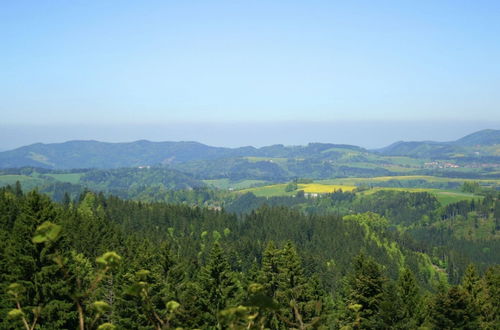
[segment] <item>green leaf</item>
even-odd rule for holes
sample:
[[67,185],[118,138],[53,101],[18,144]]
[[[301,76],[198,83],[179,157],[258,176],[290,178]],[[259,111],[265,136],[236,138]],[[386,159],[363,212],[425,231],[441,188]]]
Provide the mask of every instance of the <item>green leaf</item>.
[[116,252],[112,251],[105,253],[101,256],[96,259],[96,261],[99,265],[104,266],[111,267],[109,268],[114,268],[120,264],[122,258]]
[[24,316],[24,312],[22,310],[18,309],[13,309],[8,312],[7,317],[10,319],[20,319]]
[[116,326],[111,323],[104,323],[102,324],[96,329],[101,330],[112,330],[116,329]]
[[180,306],[180,304],[176,301],[170,300],[172,301],[169,301],[166,305],[167,309],[169,312],[173,312],[179,308]]
[[147,280],[148,276],[150,275],[150,271],[148,270],[143,269],[138,271],[137,270],[136,275],[137,279],[140,280],[144,281]]
[[264,290],[264,286],[258,283],[251,283],[248,288],[249,293],[253,294],[261,292]]
[[92,306],[98,313],[102,314],[110,310],[111,310],[111,306],[107,303],[103,301],[97,301],[93,303]]
[[7,288],[7,293],[12,296],[14,297],[18,297],[18,296],[23,294],[25,290],[23,286],[21,284],[17,283],[11,283]]
[[215,242],[218,242],[220,240],[221,236],[221,235],[218,231],[214,230],[212,233],[213,238]]
[[62,228],[62,227],[49,221],[46,221],[37,227],[35,234],[32,239],[33,243],[37,244],[41,243],[54,242],[59,238]]

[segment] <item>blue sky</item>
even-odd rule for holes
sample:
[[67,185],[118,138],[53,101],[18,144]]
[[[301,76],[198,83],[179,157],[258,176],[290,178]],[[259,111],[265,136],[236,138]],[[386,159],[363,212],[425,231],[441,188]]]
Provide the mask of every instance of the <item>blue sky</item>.
[[[131,140],[135,139],[220,141],[219,145],[242,144],[291,143],[316,141],[335,142],[346,137],[333,132],[362,127],[357,137],[358,144],[374,147],[392,140],[457,138],[478,128],[500,128],[500,1],[104,1],[20,1],[0,2],[0,129],[0,148],[4,149],[31,142],[50,142],[98,136],[102,140]],[[308,126],[300,139],[290,137],[288,133],[273,135],[272,127],[296,127],[298,122]],[[384,140],[368,129],[381,123],[388,129],[397,124],[407,129],[394,129],[394,134]],[[231,127],[246,127],[247,135],[226,137]],[[252,125],[264,126],[256,142],[252,143]],[[200,135],[202,124],[213,128]],[[314,134],[327,124],[324,134]],[[80,131],[66,128],[80,125]],[[22,138],[18,130],[27,133]]]

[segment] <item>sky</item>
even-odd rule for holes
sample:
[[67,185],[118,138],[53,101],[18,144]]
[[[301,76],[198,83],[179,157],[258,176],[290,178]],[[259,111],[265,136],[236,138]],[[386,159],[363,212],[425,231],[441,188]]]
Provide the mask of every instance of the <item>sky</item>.
[[372,148],[381,147],[397,140],[453,140],[482,128],[500,129],[500,1],[494,1],[227,1],[76,1],[19,1],[0,1],[0,150],[37,142],[61,142],[74,139],[91,139],[114,142],[147,139],[158,141],[173,140],[195,140],[213,145],[228,146],[282,144],[304,144],[310,142],[350,143]]

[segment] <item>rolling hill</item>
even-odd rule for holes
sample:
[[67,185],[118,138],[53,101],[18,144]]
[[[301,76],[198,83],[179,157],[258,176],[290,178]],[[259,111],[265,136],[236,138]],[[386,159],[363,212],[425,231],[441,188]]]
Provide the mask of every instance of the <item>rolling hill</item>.
[[257,148],[251,146],[236,148],[213,147],[196,142],[154,142],[143,140],[125,143],[112,143],[93,141],[70,141],[62,143],[45,144],[39,143],[0,153],[0,168],[10,168],[31,167],[53,169],[68,169],[83,168],[106,169],[148,166],[169,166],[190,174],[199,179],[211,179],[228,178],[232,180],[254,180],[281,181],[296,177],[308,177],[316,179],[325,179],[334,177],[399,175],[421,171],[417,174],[429,174],[425,164],[436,160],[449,161],[471,169],[487,166],[494,175],[500,161],[500,130],[483,130],[451,142],[436,142],[432,141],[414,142],[397,142],[385,148],[371,151],[357,146],[325,143],[310,143],[304,146],[285,146],[281,144]]
[[474,158],[489,157],[493,157],[497,160],[500,160],[500,130],[485,129],[466,136],[455,141],[446,142],[424,141],[414,141],[410,142],[400,141],[392,144],[384,148],[377,150],[379,154],[387,156],[405,156],[418,158],[441,159],[456,159],[472,157]]

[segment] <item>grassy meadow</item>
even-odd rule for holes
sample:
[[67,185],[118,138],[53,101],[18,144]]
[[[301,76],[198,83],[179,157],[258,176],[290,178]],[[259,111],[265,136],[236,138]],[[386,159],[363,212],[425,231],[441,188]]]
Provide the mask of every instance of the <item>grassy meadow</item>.
[[70,183],[73,184],[78,184],[80,181],[81,176],[82,178],[83,173],[62,173],[60,174],[46,174],[46,176],[49,176],[57,180],[57,181]]
[[[456,178],[450,178],[416,175],[412,176],[388,176],[368,178],[345,178],[325,180],[320,180],[313,183],[303,184],[298,184],[296,191],[286,191],[287,183],[260,186],[238,190],[237,193],[242,193],[251,192],[260,197],[285,196],[291,196],[296,194],[298,190],[302,190],[307,193],[319,193],[317,194],[331,193],[338,190],[347,191],[353,191],[360,184],[370,184],[370,189],[360,192],[363,195],[368,195],[383,190],[387,190],[417,192],[428,192],[435,196],[441,204],[445,205],[462,200],[469,200],[483,197],[480,196],[455,190],[428,188],[385,187],[378,187],[377,184],[393,180],[404,181],[419,180],[423,180],[427,182],[442,182],[440,183],[453,182],[462,183],[467,180]],[[500,184],[500,180],[473,180],[487,186],[494,186]]]

